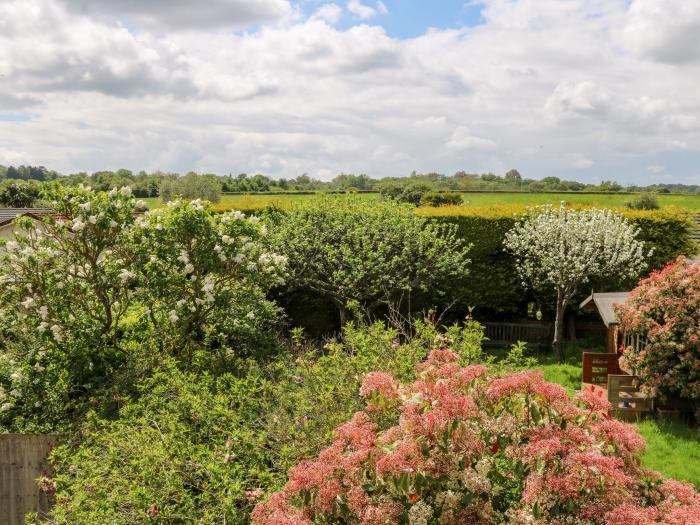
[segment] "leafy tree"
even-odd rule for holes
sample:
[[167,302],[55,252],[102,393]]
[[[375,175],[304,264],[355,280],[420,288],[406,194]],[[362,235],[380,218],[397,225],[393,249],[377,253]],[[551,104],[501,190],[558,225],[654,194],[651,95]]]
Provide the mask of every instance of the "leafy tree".
[[463,202],[461,193],[449,191],[443,191],[439,192],[426,192],[421,199],[421,205],[426,206],[440,207],[441,206],[450,206],[461,205]]
[[121,384],[131,389],[135,378],[146,374],[162,356],[176,356],[183,368],[230,369],[233,361],[246,354],[271,350],[278,309],[265,298],[265,292],[280,280],[285,261],[265,248],[265,227],[255,218],[247,219],[238,211],[215,216],[200,201],[174,202],[169,208],[136,218],[135,211],[140,206],[127,187],[107,193],[54,184],[44,196],[57,213],[39,224],[26,218],[19,222],[24,232],[8,243],[0,268],[0,313],[3,353],[0,357],[0,429],[53,431],[67,429],[90,405],[112,410],[107,394]]
[[222,183],[217,177],[210,175],[201,175],[191,172],[181,177],[176,177],[166,178],[161,181],[159,192],[162,202],[168,202],[177,198],[190,199],[203,199],[213,203],[219,202],[221,197]]
[[33,207],[38,199],[39,195],[39,188],[34,184],[16,182],[12,182],[4,186],[0,192],[0,203],[4,206],[16,208],[22,208]]
[[518,170],[514,169],[511,169],[505,173],[504,178],[508,181],[514,182],[518,182],[522,181],[522,177]]
[[359,198],[336,198],[326,197],[301,205],[280,216],[272,227],[277,251],[288,256],[291,286],[309,289],[329,299],[338,307],[342,325],[348,320],[348,304],[354,300],[371,312],[381,304],[397,299],[400,294],[415,290],[450,291],[449,279],[464,275],[468,264],[467,254],[468,248],[457,238],[454,225],[434,225],[425,218],[416,216],[411,207],[387,201],[369,203]]
[[644,193],[634,197],[630,200],[625,202],[625,206],[631,209],[635,209],[650,210],[659,209],[659,205],[658,198],[654,194],[648,193]]
[[646,265],[644,261],[643,243],[635,239],[638,233],[623,217],[608,210],[591,209],[579,211],[562,207],[543,206],[535,208],[530,215],[514,226],[505,236],[504,245],[516,258],[516,266],[523,283],[541,289],[553,289],[556,293],[556,313],[553,346],[559,358],[563,359],[562,339],[566,307],[581,286],[596,278],[619,279],[636,277]]
[[639,283],[626,302],[617,309],[621,331],[644,339],[644,345],[625,347],[623,357],[640,378],[641,388],[652,396],[662,399],[670,395],[675,395],[691,401],[695,405],[696,415],[700,417],[700,322],[700,265],[687,263],[682,257]]

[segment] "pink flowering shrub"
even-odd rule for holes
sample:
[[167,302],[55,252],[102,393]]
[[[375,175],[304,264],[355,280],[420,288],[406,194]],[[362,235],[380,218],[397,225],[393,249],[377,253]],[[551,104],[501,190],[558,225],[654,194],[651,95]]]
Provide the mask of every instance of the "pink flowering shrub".
[[572,401],[561,386],[545,382],[539,371],[514,372],[501,377],[490,376],[482,365],[460,366],[458,355],[447,349],[433,350],[426,361],[416,367],[417,377],[413,384],[402,386],[388,373],[366,373],[361,390],[369,405],[337,429],[335,441],[313,461],[303,461],[290,470],[287,485],[254,508],[253,521],[259,525],[357,524],[378,525],[387,523],[414,524],[496,523],[527,524],[568,523],[597,524],[668,523],[690,525],[700,517],[700,497],[690,484],[661,479],[657,473],[641,469],[638,456],[646,444],[633,426],[607,418],[608,402],[588,393]]
[[693,401],[697,410],[700,406],[700,264],[690,265],[682,257],[672,264],[642,280],[632,292],[626,303],[617,309],[621,329],[628,333],[646,337],[647,344],[642,348],[629,347],[624,349],[624,359],[640,378],[642,388],[651,395],[663,398],[669,394],[676,395]]

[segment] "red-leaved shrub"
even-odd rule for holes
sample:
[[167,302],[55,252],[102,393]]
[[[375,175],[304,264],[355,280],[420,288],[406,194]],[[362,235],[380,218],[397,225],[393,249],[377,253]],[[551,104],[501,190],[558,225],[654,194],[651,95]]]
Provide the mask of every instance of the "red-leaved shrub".
[[416,382],[403,387],[388,374],[367,374],[361,392],[368,401],[368,408],[337,429],[336,440],[313,461],[303,461],[289,471],[289,481],[283,489],[255,507],[252,520],[259,525],[356,524],[368,525],[396,524],[594,524],[617,525],[660,523],[687,525],[700,523],[700,497],[691,485],[661,478],[657,473],[641,469],[638,455],[646,444],[633,426],[607,418],[608,401],[586,392],[573,401],[560,386],[545,382],[540,372],[526,371],[491,378],[483,366],[460,366],[458,355],[447,349],[433,351],[426,362],[418,366]]
[[626,303],[616,308],[621,328],[624,332],[646,338],[646,344],[638,347],[631,346],[624,349],[623,358],[640,379],[642,390],[654,397],[663,398],[670,394],[690,400],[695,404],[696,409],[700,408],[700,264],[690,265],[682,257],[672,264],[642,280],[632,292]]

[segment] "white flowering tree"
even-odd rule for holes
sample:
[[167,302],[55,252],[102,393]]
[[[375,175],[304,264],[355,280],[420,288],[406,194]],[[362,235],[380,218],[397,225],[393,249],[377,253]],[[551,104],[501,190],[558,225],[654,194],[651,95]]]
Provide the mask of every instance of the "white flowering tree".
[[553,346],[559,359],[563,359],[562,341],[565,309],[581,286],[596,278],[615,280],[637,277],[646,265],[643,242],[635,240],[638,232],[621,216],[609,210],[587,209],[579,211],[562,206],[557,207],[547,206],[538,207],[506,234],[504,245],[516,258],[517,269],[524,285],[543,290],[554,290],[556,294],[556,315],[553,340]]
[[348,304],[355,301],[370,312],[380,305],[396,300],[401,294],[417,290],[428,291],[438,294],[449,291],[451,279],[463,277],[468,270],[468,246],[457,237],[454,225],[434,224],[415,214],[412,207],[388,201],[367,201],[356,198],[329,198],[315,200],[282,214],[273,229],[277,250],[288,257],[291,288],[309,289],[330,300],[339,309],[341,324],[345,324],[348,317]]
[[266,248],[265,227],[255,218],[246,219],[239,211],[215,216],[207,205],[198,201],[171,203],[167,209],[139,214],[142,203],[134,200],[128,187],[97,193],[87,188],[51,187],[45,196],[56,212],[41,222],[23,218],[20,222],[22,232],[6,245],[0,269],[0,430],[61,431],[89,406],[113,410],[112,395],[127,395],[135,378],[146,373],[165,355],[174,355],[183,368],[231,367],[234,358],[273,349],[275,323],[279,309],[265,297],[268,289],[282,280],[285,260]]
[[[6,386],[10,393],[0,400],[0,410],[7,412],[14,408],[30,409],[51,404],[51,399],[83,397],[95,387],[95,378],[112,374],[124,357],[118,328],[133,299],[129,280],[133,254],[128,247],[128,237],[136,204],[128,187],[108,193],[93,193],[89,189],[52,186],[44,195],[56,212],[39,223],[27,217],[19,220],[18,229],[23,232],[5,246],[6,253],[0,266],[0,319],[3,327],[1,368],[8,374]],[[74,408],[67,400],[55,414],[46,409],[46,423],[50,425],[51,417],[62,418]],[[26,409],[13,414],[21,420]]]
[[167,207],[154,210],[137,219],[132,236],[135,255],[134,271],[137,282],[139,299],[162,344],[169,346],[178,357],[190,359],[192,351],[200,347],[231,355],[236,349],[240,355],[246,346],[263,346],[255,335],[273,334],[272,324],[279,316],[278,308],[264,297],[268,289],[283,282],[285,258],[269,251],[266,241],[266,228],[257,217],[246,218],[243,213],[236,211],[212,215],[208,202],[195,201],[177,201],[168,203]]

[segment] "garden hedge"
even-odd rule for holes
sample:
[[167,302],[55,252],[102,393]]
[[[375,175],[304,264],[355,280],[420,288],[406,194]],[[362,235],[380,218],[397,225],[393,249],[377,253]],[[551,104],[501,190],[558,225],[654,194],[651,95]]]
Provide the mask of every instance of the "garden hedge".
[[[473,245],[470,252],[471,264],[469,274],[462,280],[454,284],[454,289],[463,300],[459,303],[475,307],[477,316],[485,314],[523,315],[529,302],[542,300],[523,288],[515,270],[514,259],[504,251],[502,243],[506,232],[527,212],[529,206],[505,204],[492,206],[450,206],[417,208],[416,213],[436,221],[447,222],[456,225],[460,236]],[[687,211],[679,208],[666,207],[658,210],[635,210],[624,208],[614,209],[633,223],[640,230],[639,237],[653,251],[646,274],[653,270],[659,269],[679,255],[693,254],[698,248],[690,237],[694,226]],[[420,310],[429,305],[433,298],[423,297],[413,301],[412,310]],[[622,284],[601,282],[593,284],[593,288],[601,292]],[[241,211],[248,213],[260,212],[261,208],[252,208]],[[635,283],[625,283],[624,286],[632,287]]]

